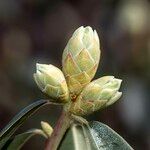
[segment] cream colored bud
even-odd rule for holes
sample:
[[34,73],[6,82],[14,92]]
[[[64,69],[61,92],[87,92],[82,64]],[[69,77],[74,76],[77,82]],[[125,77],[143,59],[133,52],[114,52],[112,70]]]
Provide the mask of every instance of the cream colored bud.
[[41,125],[42,129],[47,136],[50,137],[53,131],[53,129],[47,122],[41,121]]
[[63,71],[65,75],[69,88],[71,94],[74,95],[78,95],[85,86],[91,81],[95,74],[99,63],[100,57],[100,51],[99,38],[96,31],[91,28],[92,27],[86,26],[88,27],[81,27],[76,30],[73,34],[66,46],[63,53],[63,57],[62,61],[63,67]]
[[122,94],[122,93],[117,91],[119,90],[121,84],[121,80],[119,79],[117,79],[112,76],[107,76],[100,78],[96,80],[95,80],[87,85],[80,94],[77,98],[75,102],[73,103],[71,108],[70,109],[71,112],[77,115],[84,115],[89,114],[93,112],[103,108],[112,104],[120,98]]
[[52,98],[58,100],[58,101],[64,103],[62,102],[67,102],[69,98],[69,94],[65,78],[61,70],[56,67],[52,65],[42,64],[36,64],[36,68],[37,70],[35,74],[34,73],[34,78],[38,86],[43,92],[47,94]]

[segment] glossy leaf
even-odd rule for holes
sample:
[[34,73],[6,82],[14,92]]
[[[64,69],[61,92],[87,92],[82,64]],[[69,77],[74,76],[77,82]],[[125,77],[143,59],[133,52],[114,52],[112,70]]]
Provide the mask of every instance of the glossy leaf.
[[41,107],[49,103],[49,101],[47,100],[39,100],[41,101],[37,101],[31,104],[25,108],[12,119],[4,129],[0,132],[0,148],[1,150],[1,146],[2,148],[3,146],[13,134],[18,128],[20,126],[36,111]]

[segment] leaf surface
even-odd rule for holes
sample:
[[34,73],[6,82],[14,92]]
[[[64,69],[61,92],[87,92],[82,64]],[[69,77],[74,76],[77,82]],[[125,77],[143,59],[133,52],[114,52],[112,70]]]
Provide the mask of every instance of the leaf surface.
[[9,139],[13,134],[27,119],[36,111],[43,106],[49,103],[49,101],[47,100],[41,100],[37,101],[33,103],[26,107],[17,114],[6,126],[0,133],[0,150],[3,146]]
[[32,137],[36,135],[41,135],[45,137],[46,137],[46,136],[42,130],[38,129],[34,129],[30,130],[24,133],[16,135],[16,136],[10,138],[5,144],[2,148],[2,150],[6,150],[4,149],[11,150],[20,150],[27,141]]
[[94,121],[92,122],[91,122],[87,125],[75,124],[68,130],[60,146],[59,150],[65,150],[69,149],[74,150],[133,150],[133,149],[122,137],[109,127],[101,122]]

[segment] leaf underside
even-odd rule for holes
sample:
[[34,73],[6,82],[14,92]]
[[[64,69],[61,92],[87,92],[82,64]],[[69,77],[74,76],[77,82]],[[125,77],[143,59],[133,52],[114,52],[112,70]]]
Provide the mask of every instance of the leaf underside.
[[75,150],[133,150],[133,148],[119,135],[116,132],[106,125],[102,123],[95,121],[94,122],[90,122],[89,125],[74,124],[67,132],[59,148],[59,150],[70,150],[68,149]]

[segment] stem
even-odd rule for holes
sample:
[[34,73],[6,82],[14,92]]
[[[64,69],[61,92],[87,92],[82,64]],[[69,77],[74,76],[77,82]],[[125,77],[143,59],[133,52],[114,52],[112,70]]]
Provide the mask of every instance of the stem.
[[51,137],[49,137],[46,143],[45,150],[57,150],[58,147],[63,137],[63,136],[68,128],[69,128],[72,121],[70,114],[67,112],[63,111],[60,117],[57,122],[52,134]]

